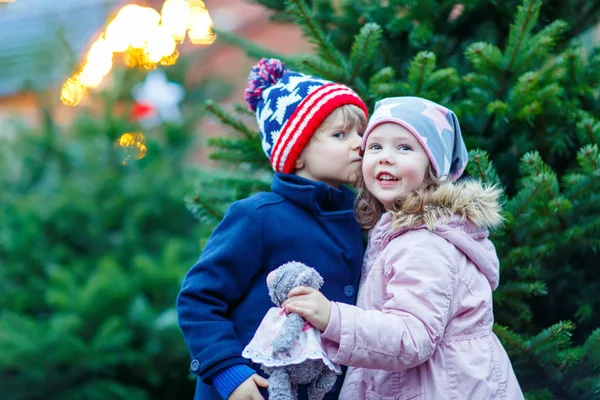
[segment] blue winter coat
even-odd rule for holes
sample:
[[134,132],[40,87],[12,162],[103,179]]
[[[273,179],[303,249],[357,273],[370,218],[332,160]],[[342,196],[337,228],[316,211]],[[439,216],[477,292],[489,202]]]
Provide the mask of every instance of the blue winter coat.
[[[192,357],[191,370],[199,376],[195,400],[221,400],[220,396],[210,384],[213,376],[226,368],[239,364],[249,365],[262,375],[259,367],[241,356],[242,350],[251,339],[268,309],[272,306],[265,280],[269,272],[289,261],[300,261],[318,270],[324,279],[323,294],[332,301],[355,303],[364,252],[362,233],[353,213],[354,194],[347,188],[334,189],[327,185],[292,175],[275,173],[271,188],[273,192],[262,192],[232,204],[212,234],[199,260],[187,273],[177,300],[179,323]],[[334,389],[326,398],[336,400],[341,384],[339,378]]]

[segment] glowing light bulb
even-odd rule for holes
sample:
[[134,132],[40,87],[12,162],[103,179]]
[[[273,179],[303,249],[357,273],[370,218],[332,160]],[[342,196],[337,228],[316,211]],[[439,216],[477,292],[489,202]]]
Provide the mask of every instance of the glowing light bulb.
[[193,44],[210,44],[214,42],[216,38],[216,34],[213,33],[213,22],[204,4],[201,0],[187,0],[191,11],[188,35]]
[[147,148],[144,143],[145,142],[145,138],[143,134],[139,132],[132,133],[125,133],[113,143],[115,147],[121,149],[124,155],[122,163],[124,165],[126,165],[130,159],[138,160],[144,158],[147,152]]
[[63,84],[60,98],[62,103],[68,106],[75,107],[81,102],[86,93],[87,89],[81,82],[77,75],[70,78]]
[[130,45],[135,48],[145,48],[145,45],[154,30],[159,26],[160,18],[160,14],[154,9],[146,7],[139,7],[141,8],[132,22],[130,26]]
[[162,18],[160,24],[170,31],[176,41],[182,43],[185,37],[190,18],[191,13],[189,4],[184,0],[166,0],[162,7],[161,14]]
[[123,6],[116,16],[109,24],[105,32],[105,36],[107,41],[110,45],[114,52],[124,52],[131,44],[134,33],[132,27],[135,23],[137,14],[142,7],[134,4]]
[[97,70],[99,74],[105,75],[111,70],[112,66],[113,52],[109,42],[107,42],[104,38],[100,38],[95,42],[93,43],[87,55],[87,64],[93,66],[94,70]]
[[145,52],[149,60],[154,63],[158,63],[162,59],[171,55],[176,49],[176,43],[170,31],[166,28],[162,26],[159,26],[154,29],[145,45]]

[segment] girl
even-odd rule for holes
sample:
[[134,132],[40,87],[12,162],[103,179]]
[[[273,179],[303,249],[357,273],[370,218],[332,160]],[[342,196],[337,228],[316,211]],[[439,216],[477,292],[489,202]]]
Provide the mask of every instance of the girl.
[[506,352],[493,332],[492,292],[499,283],[499,263],[493,244],[488,239],[488,230],[502,223],[498,201],[500,190],[471,181],[452,183],[463,173],[467,160],[467,153],[455,113],[426,99],[411,97],[386,98],[378,103],[362,140],[362,189],[357,205],[357,216],[363,228],[371,229],[362,273],[357,306],[328,301],[320,292],[309,288],[296,288],[290,292],[290,298],[284,305],[287,311],[298,313],[322,331],[332,361],[349,366],[340,396],[341,400],[358,399],[524,399]]

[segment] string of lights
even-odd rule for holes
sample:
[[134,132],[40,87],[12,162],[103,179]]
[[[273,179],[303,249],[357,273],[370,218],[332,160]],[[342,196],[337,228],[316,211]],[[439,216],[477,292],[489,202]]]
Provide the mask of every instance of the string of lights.
[[142,67],[150,70],[160,65],[172,65],[176,63],[179,54],[177,46],[185,41],[186,33],[192,43],[205,45],[213,43],[217,36],[213,32],[213,23],[205,4],[200,0],[165,0],[160,13],[152,8],[131,4],[123,6],[95,42],[91,46],[80,68],[64,82],[61,92],[61,101],[66,105],[76,107],[85,96],[89,89],[97,88],[112,68],[114,54],[122,54],[124,63],[129,67]]

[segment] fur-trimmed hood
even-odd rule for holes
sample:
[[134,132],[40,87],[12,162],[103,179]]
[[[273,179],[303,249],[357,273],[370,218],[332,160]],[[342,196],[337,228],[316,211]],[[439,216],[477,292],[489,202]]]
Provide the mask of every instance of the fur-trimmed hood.
[[466,180],[456,183],[446,183],[440,186],[433,194],[429,202],[425,205],[420,213],[414,214],[408,214],[401,212],[392,212],[394,229],[410,229],[424,225],[430,230],[434,230],[436,225],[448,223],[453,217],[459,215],[461,220],[470,222],[477,227],[486,228],[496,228],[504,221],[500,214],[501,208],[499,202],[501,190],[494,186],[488,185],[483,185],[479,182],[474,180]]
[[370,234],[370,241],[382,248],[395,238],[410,230],[426,228],[433,233],[444,238],[461,250],[485,275],[494,290],[499,284],[499,263],[495,249],[488,237],[489,233],[488,229],[497,227],[502,223],[501,208],[499,201],[501,190],[494,186],[484,185],[474,180],[466,180],[456,183],[445,183],[437,189],[419,213],[411,214],[401,212],[389,212],[383,215]]

